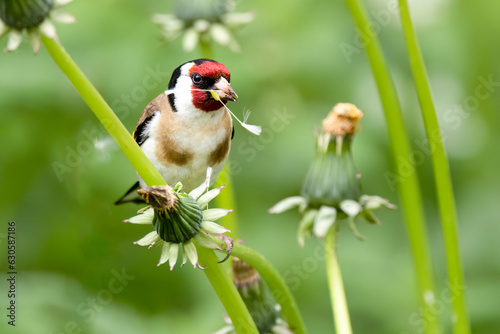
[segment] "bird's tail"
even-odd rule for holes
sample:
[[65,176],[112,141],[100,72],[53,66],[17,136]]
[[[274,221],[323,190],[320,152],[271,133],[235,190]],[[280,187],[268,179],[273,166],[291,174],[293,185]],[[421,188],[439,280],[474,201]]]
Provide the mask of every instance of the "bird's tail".
[[135,191],[140,188],[140,184],[138,180],[123,196],[113,204],[118,205],[126,203],[131,203],[144,204],[146,203],[142,197]]

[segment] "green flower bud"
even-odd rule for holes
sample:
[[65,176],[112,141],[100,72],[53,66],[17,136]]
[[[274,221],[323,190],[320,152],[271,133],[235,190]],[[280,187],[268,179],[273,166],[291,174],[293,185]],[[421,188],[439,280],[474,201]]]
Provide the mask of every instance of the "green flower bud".
[[192,52],[199,44],[208,45],[213,42],[226,46],[233,52],[240,52],[241,49],[234,35],[237,29],[243,25],[252,21],[255,17],[254,12],[242,13],[233,13],[235,5],[234,0],[177,0],[174,6],[173,14],[155,14],[152,18],[154,23],[159,24],[163,35],[167,41],[171,41],[182,35],[182,44],[185,52]]
[[202,247],[220,250],[223,249],[211,238],[216,235],[226,244],[226,258],[220,262],[224,262],[230,256],[234,240],[223,234],[231,231],[213,222],[232,212],[232,210],[215,208],[207,209],[208,203],[220,193],[223,187],[208,190],[212,169],[208,167],[206,180],[198,187],[188,194],[181,192],[183,184],[179,183],[173,188],[169,186],[154,186],[137,190],[139,194],[145,199],[149,206],[138,211],[138,215],[123,221],[134,224],[153,225],[154,230],[133,244],[151,247],[163,245],[158,267],[168,261],[172,271],[177,261],[182,249],[182,266],[189,260],[194,267],[202,268],[199,264],[195,243]]
[[19,30],[36,28],[38,26],[47,18],[54,4],[54,0],[4,0],[0,2],[0,19],[9,27]]
[[340,202],[347,199],[358,200],[361,194],[361,188],[359,179],[351,152],[351,144],[357,123],[363,114],[352,104],[343,103],[335,106],[333,110],[323,122],[323,129],[317,136],[317,141],[316,154],[311,164],[302,189],[301,195],[308,200],[309,206],[317,209],[323,205],[339,208]]
[[359,215],[370,223],[380,223],[371,211],[382,206],[392,209],[397,208],[387,200],[378,196],[370,196],[362,194],[359,175],[356,170],[351,152],[352,139],[357,129],[357,124],[363,113],[353,105],[348,103],[338,103],[323,122],[323,127],[317,136],[316,154],[311,164],[302,188],[301,196],[295,196],[283,199],[269,209],[269,213],[276,214],[297,207],[302,215],[298,231],[298,242],[302,247],[306,238],[310,237],[312,233],[319,238],[324,238],[335,222],[347,218],[349,225],[355,236],[364,241],[364,239],[355,226],[354,219]]
[[[318,150],[309,168],[301,193],[302,196],[308,200],[311,207],[318,208],[323,205],[338,207],[341,201],[345,199],[358,199],[361,194],[360,183],[351,153],[351,138],[349,137],[342,141],[340,145],[340,153],[336,152],[336,144],[335,139],[329,142],[328,149],[325,151]],[[324,135],[320,135],[319,140],[322,140]]]
[[155,186],[147,188],[141,189],[137,192],[154,208],[153,226],[161,239],[167,242],[180,243],[190,240],[197,234],[201,228],[203,217],[201,209],[197,202],[191,197],[184,193],[180,193],[168,186]]
[[7,45],[4,51],[8,52],[17,49],[23,40],[23,33],[26,32],[31,42],[34,53],[39,53],[41,43],[41,34],[58,41],[56,29],[52,21],[63,23],[75,23],[76,19],[71,15],[67,13],[60,8],[73,0],[0,0],[0,38],[5,35],[9,35]]
[[193,22],[199,20],[206,20],[212,22],[220,21],[222,16],[232,9],[233,5],[233,1],[225,0],[184,0],[180,1],[177,1],[174,6],[174,13],[177,18],[187,22]]

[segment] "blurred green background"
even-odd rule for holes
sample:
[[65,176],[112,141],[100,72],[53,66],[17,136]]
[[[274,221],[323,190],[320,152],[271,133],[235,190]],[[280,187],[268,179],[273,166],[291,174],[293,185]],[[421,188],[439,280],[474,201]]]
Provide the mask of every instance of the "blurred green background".
[[[2,333],[155,333],[209,333],[223,326],[224,310],[203,273],[188,266],[170,272],[167,266],[156,267],[160,249],[147,249],[131,244],[151,229],[121,223],[138,209],[133,205],[116,207],[111,204],[135,181],[135,172],[43,48],[34,57],[27,38],[17,52],[0,54],[1,179],[0,234],[4,254],[8,220],[17,222],[18,313],[16,329],[6,325],[6,279],[1,282]],[[257,1],[236,3],[236,12],[256,11],[256,19],[236,34],[244,52],[237,55],[218,45],[213,48],[217,59],[231,69],[232,85],[241,98],[230,109],[241,117],[245,108],[253,111],[249,123],[262,125],[265,133],[257,139],[237,125],[230,158],[237,168],[233,176],[241,235],[247,245],[266,255],[288,281],[298,301],[310,333],[333,333],[333,329],[321,243],[311,238],[303,250],[296,243],[297,212],[268,216],[267,209],[281,198],[298,194],[314,150],[313,130],[337,102],[352,102],[366,113],[352,149],[366,194],[377,194],[399,202],[393,186],[385,177],[392,169],[383,114],[374,81],[353,22],[343,1]],[[500,226],[498,217],[500,154],[500,93],[498,1],[412,1],[411,7],[430,77],[449,156],[458,210],[461,252],[465,271],[467,302],[474,334],[500,333]],[[153,13],[168,13],[173,9],[170,1],[90,0],[76,1],[65,8],[79,20],[75,25],[56,25],[64,46],[131,131],[145,105],[167,87],[171,71],[185,61],[200,57],[200,49],[184,54],[180,38],[169,44],[162,43],[159,30],[149,19]],[[358,227],[369,239],[361,243],[343,226],[340,237],[340,257],[354,333],[420,333],[424,322],[419,319],[414,276],[406,229],[400,211],[380,210],[381,226],[370,226],[359,220]],[[430,157],[422,147],[425,137],[398,16],[388,12],[394,1],[370,1],[370,11],[397,86],[418,164],[437,285],[438,313],[450,334],[450,310],[442,233],[436,203]],[[153,72],[159,73],[153,89],[143,89],[143,79]],[[128,275],[122,286],[114,279],[120,271]],[[64,172],[54,170],[55,162],[69,166]],[[347,56],[341,49],[347,46],[354,52]],[[480,80],[495,82],[487,88]]]

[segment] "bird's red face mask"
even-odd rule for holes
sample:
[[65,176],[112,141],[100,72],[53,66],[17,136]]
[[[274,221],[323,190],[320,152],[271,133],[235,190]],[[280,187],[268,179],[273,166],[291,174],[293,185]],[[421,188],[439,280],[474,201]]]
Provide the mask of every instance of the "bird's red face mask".
[[215,100],[210,92],[211,89],[218,94],[221,100],[225,103],[228,101],[236,101],[237,95],[230,85],[230,74],[227,68],[222,64],[215,62],[205,62],[199,65],[193,65],[189,72],[192,82],[192,102],[195,107],[206,112],[214,111],[223,107],[223,104],[219,101]]

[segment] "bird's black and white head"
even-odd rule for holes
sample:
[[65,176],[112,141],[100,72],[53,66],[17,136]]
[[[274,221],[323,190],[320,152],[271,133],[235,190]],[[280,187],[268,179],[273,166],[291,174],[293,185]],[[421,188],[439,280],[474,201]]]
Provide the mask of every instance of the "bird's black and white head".
[[227,68],[222,64],[210,59],[196,59],[183,64],[174,70],[168,86],[169,92],[169,100],[172,107],[175,111],[185,113],[198,113],[202,111],[207,113],[222,109],[224,105],[212,96],[210,90],[215,91],[223,102],[232,101],[236,101],[237,95],[230,85],[230,74]]

